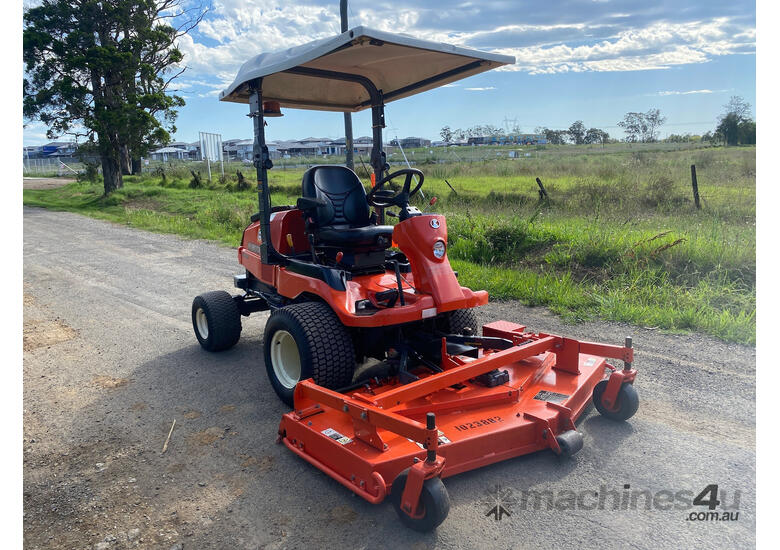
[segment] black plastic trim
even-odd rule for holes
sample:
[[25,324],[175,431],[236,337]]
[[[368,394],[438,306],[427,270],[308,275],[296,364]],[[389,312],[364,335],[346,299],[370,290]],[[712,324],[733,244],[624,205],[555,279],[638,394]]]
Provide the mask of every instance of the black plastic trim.
[[333,269],[325,266],[289,259],[286,267],[289,271],[306,276],[324,281],[329,286],[335,290],[342,291],[346,291],[345,274],[343,270]]

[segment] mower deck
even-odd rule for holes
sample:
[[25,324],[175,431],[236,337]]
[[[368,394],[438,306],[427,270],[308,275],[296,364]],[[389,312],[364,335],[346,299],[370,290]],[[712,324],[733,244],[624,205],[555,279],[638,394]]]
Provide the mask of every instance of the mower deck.
[[[622,378],[624,372],[607,365],[605,357],[623,359],[630,366],[633,356],[632,348],[583,342],[552,335],[527,333],[522,325],[499,321],[483,326],[483,335],[511,340],[512,345],[502,350],[481,350],[478,358],[447,355],[443,342],[441,373],[430,373],[422,368],[415,371],[420,380],[400,385],[396,378],[371,381],[358,390],[340,393],[325,389],[308,380],[298,383],[295,395],[295,410],[283,416],[279,429],[280,440],[294,452],[370,502],[380,503],[390,491],[394,480],[407,468],[418,469],[420,481],[438,475],[443,478],[500,461],[548,448],[557,453],[575,452],[580,448],[563,448],[557,437],[564,433],[575,434],[581,447],[581,437],[575,433],[574,421],[581,415],[607,368]],[[508,371],[508,381],[490,388],[473,379],[496,369]],[[409,503],[417,503],[416,496],[411,494]],[[435,427],[429,425],[435,417]]]

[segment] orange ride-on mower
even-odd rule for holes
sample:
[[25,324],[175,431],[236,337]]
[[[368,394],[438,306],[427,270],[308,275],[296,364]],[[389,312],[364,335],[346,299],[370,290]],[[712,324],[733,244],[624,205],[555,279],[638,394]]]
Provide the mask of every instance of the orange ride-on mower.
[[[449,500],[442,478],[543,449],[562,455],[576,454],[584,442],[574,423],[592,400],[602,416],[626,421],[638,408],[631,340],[621,346],[586,342],[551,334],[527,332],[523,325],[497,320],[478,328],[473,308],[487,304],[488,293],[462,287],[447,258],[447,226],[443,215],[422,212],[409,201],[422,190],[424,173],[411,167],[391,172],[381,145],[385,103],[513,62],[513,58],[357,27],[335,37],[256,57],[243,64],[234,83],[221,95],[221,100],[248,103],[254,126],[254,162],[257,168],[259,209],[244,232],[237,256],[246,273],[235,276],[235,286],[244,292],[234,297],[223,291],[205,293],[194,300],[191,317],[198,340],[207,351],[219,351],[234,345],[240,337],[241,316],[270,309],[264,336],[264,361],[272,388],[292,410],[282,417],[277,436],[288,449],[373,504],[389,497],[403,522],[416,530],[437,528],[448,514]],[[355,172],[343,166],[319,165],[305,171],[297,206],[271,206],[267,172],[273,166],[265,140],[265,117],[281,115],[281,107],[342,111],[372,110],[372,186],[368,194]],[[623,361],[622,369],[607,364],[606,357]],[[396,225],[385,225],[386,216],[397,218]]]

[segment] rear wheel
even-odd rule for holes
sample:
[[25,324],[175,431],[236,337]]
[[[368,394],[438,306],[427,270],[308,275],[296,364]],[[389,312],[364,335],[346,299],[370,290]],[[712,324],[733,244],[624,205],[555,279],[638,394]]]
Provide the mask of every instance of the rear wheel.
[[464,334],[464,329],[470,329],[472,335],[478,335],[477,331],[479,324],[474,309],[462,309],[446,313],[441,318],[437,319],[438,328],[443,332],[450,334],[455,334],[460,335]]
[[418,518],[411,518],[401,507],[401,500],[410,469],[406,469],[397,476],[392,485],[391,494],[391,501],[401,521],[408,527],[417,531],[424,532],[433,530],[445,520],[450,508],[450,500],[445,487],[440,477],[434,477],[424,481],[419,500],[418,510],[423,515]]
[[313,378],[316,383],[330,389],[337,389],[350,385],[355,367],[354,348],[349,334],[333,311],[325,304],[317,302],[290,305],[276,310],[270,316],[266,324],[264,336],[264,356],[267,373],[273,389],[284,403],[292,408],[295,385],[301,380]]
[[231,295],[224,291],[212,291],[200,295],[195,298],[192,305],[192,321],[195,334],[202,347],[209,351],[220,351],[230,348],[239,341],[241,330],[241,316],[237,306]]

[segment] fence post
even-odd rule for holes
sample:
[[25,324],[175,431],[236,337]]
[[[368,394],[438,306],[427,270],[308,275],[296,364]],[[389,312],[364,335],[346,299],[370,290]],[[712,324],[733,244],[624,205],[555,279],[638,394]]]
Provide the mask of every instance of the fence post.
[[695,164],[691,164],[691,175],[692,187],[695,205],[697,209],[701,209],[700,203],[700,199],[699,195],[697,179],[696,170]]
[[538,176],[536,179],[536,183],[538,184],[539,188],[539,199],[542,200],[549,200],[549,197],[544,187],[542,182]]

